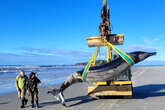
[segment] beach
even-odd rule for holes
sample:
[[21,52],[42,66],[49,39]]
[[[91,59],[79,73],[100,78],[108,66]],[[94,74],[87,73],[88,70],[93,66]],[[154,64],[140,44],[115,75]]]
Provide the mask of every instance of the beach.
[[0,87],[1,89],[0,94],[3,93],[8,93],[16,91],[15,84],[15,79],[17,75],[19,75],[20,70],[24,70],[26,75],[29,76],[30,72],[35,72],[37,76],[43,83],[41,86],[48,85],[55,85],[60,84],[71,74],[76,71],[81,69],[83,67],[79,66],[59,66],[55,65],[43,66],[22,66],[17,65],[15,66],[0,66]]
[[[52,89],[45,86],[40,88],[40,92],[39,96],[40,98],[39,102],[41,107],[38,109],[45,110],[67,110],[65,109],[72,110],[85,110],[83,109],[92,110],[164,110],[165,94],[165,66],[143,66],[139,67],[135,67],[131,68],[133,77],[132,78],[134,95],[132,99],[124,99],[120,97],[116,97],[110,98],[110,97],[103,99],[95,100],[93,99],[89,96],[87,96],[87,88],[89,84],[85,83],[83,83],[75,84],[64,91],[64,95],[66,100],[67,107],[62,106],[52,95],[48,94],[47,95],[47,91]],[[20,107],[20,102],[17,98],[17,96],[16,92],[10,92],[12,93],[1,94],[0,97],[0,110],[20,110],[19,105]],[[21,109],[24,110],[31,110],[36,108],[31,108],[31,105],[29,100],[28,103],[24,109]],[[59,87],[59,85],[51,85],[51,87]]]

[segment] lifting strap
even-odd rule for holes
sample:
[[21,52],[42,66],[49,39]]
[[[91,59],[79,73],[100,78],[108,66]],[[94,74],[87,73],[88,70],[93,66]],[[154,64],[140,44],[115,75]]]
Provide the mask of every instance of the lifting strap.
[[106,40],[106,38],[103,38],[104,42],[109,46],[112,47],[113,50],[119,55],[124,59],[122,60],[124,60],[130,65],[136,64],[135,63],[131,57],[116,47],[111,44],[111,43]]
[[[117,54],[122,57],[122,59],[128,63],[128,65],[132,65],[135,64],[135,63],[131,57],[116,47],[111,44],[111,43],[106,40],[106,38],[101,39],[103,40],[104,44],[104,46],[108,46],[114,50],[115,54]],[[90,60],[86,66],[84,70],[82,75],[82,79],[83,81],[87,81],[87,75],[90,67],[93,61],[93,66],[95,63],[95,61],[99,51],[99,46],[95,51]]]
[[[84,70],[82,75],[82,79],[83,81],[87,81],[87,76],[86,78],[87,75],[92,62],[95,58],[96,56],[97,58],[96,53],[98,53],[99,49],[100,48],[97,48],[92,56],[90,60],[86,66]],[[94,62],[95,62],[95,61],[94,60]]]

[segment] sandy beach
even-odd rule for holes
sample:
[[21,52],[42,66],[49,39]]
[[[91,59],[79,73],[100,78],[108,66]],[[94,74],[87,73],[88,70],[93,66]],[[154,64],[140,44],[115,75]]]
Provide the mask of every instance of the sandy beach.
[[[47,95],[47,90],[51,89],[46,87],[40,89],[40,95],[39,93],[40,101],[40,106],[42,106],[38,109],[45,110],[66,110],[64,109],[73,110],[86,110],[84,109],[91,110],[164,110],[165,94],[165,79],[164,81],[165,75],[165,66],[146,66],[144,67],[136,67],[132,68],[132,72],[133,78],[132,78],[134,90],[134,95],[132,99],[124,99],[120,97],[112,98],[101,99],[97,100],[93,100],[91,97],[87,96],[87,88],[88,84],[86,83],[80,84],[76,84],[68,88],[64,93],[66,101],[66,103],[68,107],[66,108],[62,106],[59,102],[54,99],[52,95],[48,94]],[[19,100],[17,98],[16,92],[11,92],[13,93],[5,94],[1,94],[0,97],[0,110],[22,110],[19,108],[20,104]],[[22,109],[23,110],[32,110],[31,105],[29,100],[26,108]]]

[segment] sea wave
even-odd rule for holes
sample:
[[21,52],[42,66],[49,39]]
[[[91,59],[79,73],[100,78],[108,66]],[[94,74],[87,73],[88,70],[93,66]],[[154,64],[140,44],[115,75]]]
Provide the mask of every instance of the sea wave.
[[16,90],[15,87],[15,79],[18,74],[19,76],[19,71],[22,70],[24,70],[26,75],[29,76],[30,72],[32,72],[32,71],[37,73],[37,77],[41,80],[43,84],[48,85],[59,84],[63,82],[69,75],[78,70],[82,69],[82,67],[80,66],[0,66],[0,86],[1,90],[0,93],[2,93],[11,92]]

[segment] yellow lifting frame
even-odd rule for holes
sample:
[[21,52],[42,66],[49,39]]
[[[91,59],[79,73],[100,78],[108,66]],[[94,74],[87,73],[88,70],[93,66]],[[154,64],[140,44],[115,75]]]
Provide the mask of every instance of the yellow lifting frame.
[[[128,85],[133,83],[130,81],[110,81],[110,85],[123,85],[128,84]],[[98,86],[103,85],[107,85],[107,82],[95,82],[92,84],[97,86],[100,85]]]

